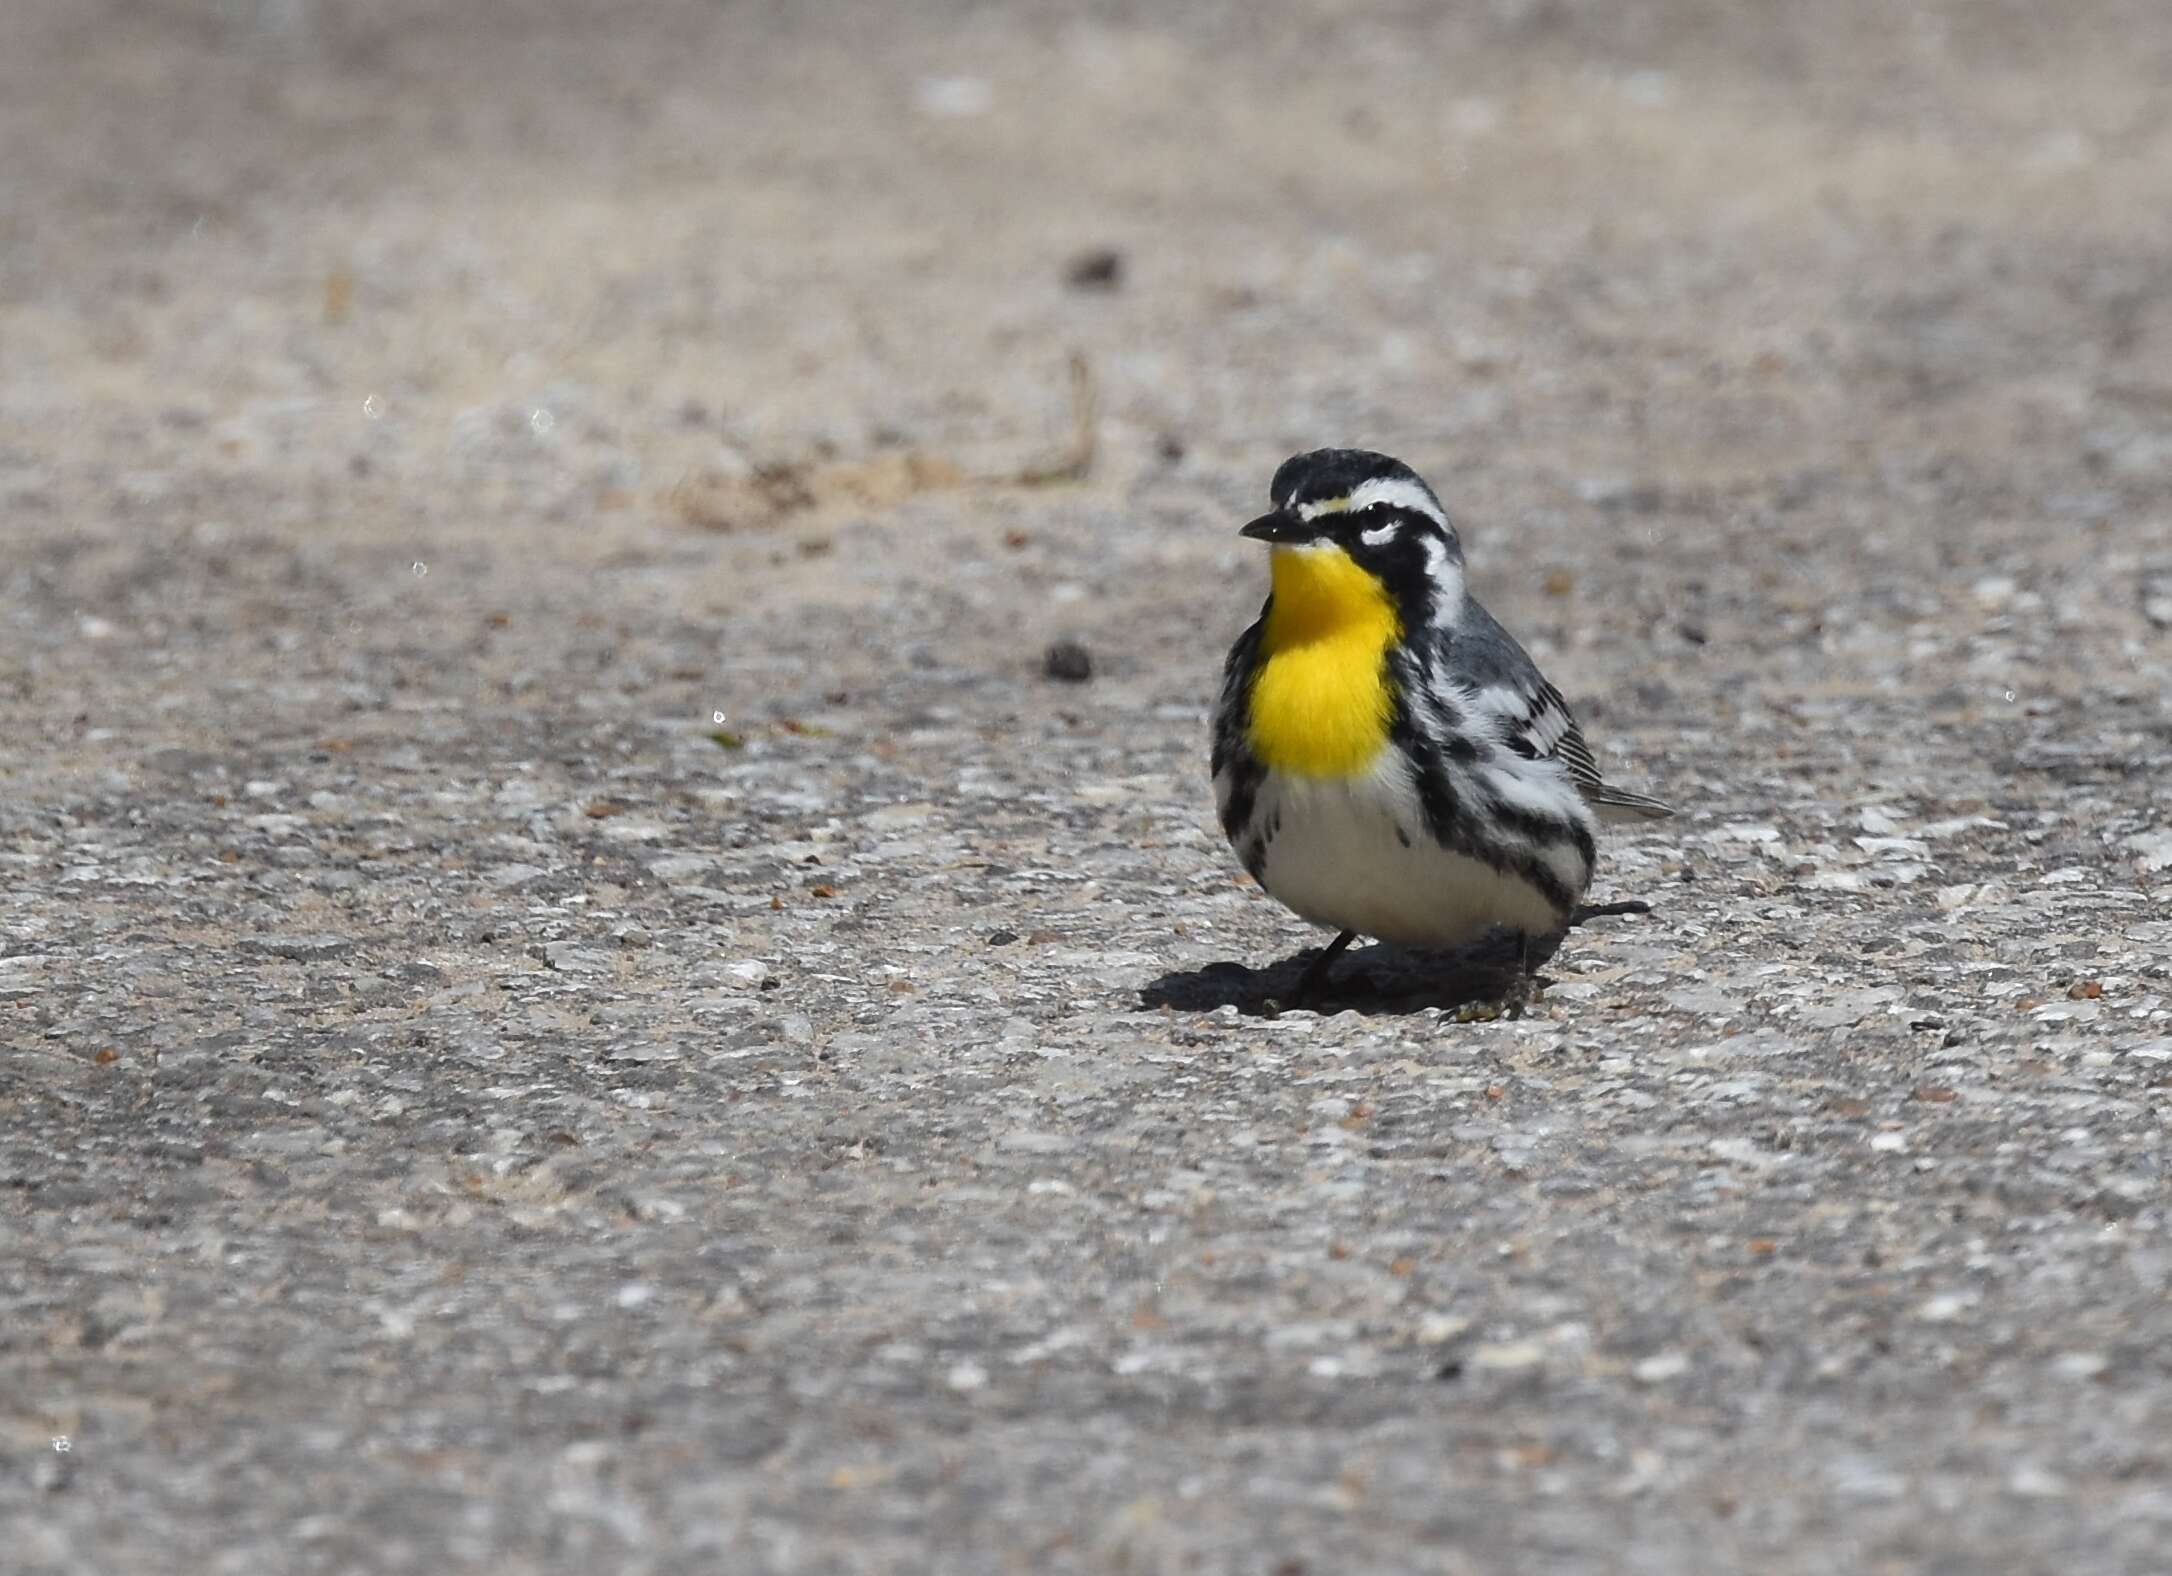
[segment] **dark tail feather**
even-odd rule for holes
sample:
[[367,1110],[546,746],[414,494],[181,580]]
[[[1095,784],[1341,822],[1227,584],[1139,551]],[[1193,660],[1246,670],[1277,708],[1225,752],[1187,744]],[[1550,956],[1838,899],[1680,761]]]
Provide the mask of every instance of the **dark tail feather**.
[[1602,784],[1584,788],[1585,799],[1597,810],[1602,821],[1608,824],[1634,823],[1665,818],[1674,814],[1673,808],[1658,799]]

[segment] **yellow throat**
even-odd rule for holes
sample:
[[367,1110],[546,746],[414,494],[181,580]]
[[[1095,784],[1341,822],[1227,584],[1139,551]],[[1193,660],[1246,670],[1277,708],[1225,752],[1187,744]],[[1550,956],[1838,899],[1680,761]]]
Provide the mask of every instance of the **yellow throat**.
[[1345,776],[1363,772],[1387,740],[1392,704],[1384,660],[1386,649],[1400,634],[1400,624],[1386,587],[1336,546],[1276,547],[1271,553],[1272,595],[1260,641],[1261,661],[1250,696],[1249,741],[1254,752],[1268,767],[1310,776]]

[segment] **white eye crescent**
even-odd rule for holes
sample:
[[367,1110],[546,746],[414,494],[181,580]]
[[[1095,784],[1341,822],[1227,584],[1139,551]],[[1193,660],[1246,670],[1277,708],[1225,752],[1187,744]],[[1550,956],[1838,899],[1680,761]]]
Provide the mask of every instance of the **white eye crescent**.
[[1386,524],[1361,531],[1360,540],[1368,546],[1377,547],[1384,545],[1398,535],[1399,527],[1397,523],[1391,521]]

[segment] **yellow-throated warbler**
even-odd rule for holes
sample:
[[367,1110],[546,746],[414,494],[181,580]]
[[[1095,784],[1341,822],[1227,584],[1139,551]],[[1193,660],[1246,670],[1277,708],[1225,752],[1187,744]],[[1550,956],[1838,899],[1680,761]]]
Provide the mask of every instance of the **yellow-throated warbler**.
[[1340,933],[1307,970],[1299,996],[1316,991],[1337,954],[1359,934],[1419,948],[1455,948],[1498,926],[1520,939],[1516,1010],[1526,989],[1530,943],[1559,935],[1572,921],[1593,874],[1599,823],[1668,816],[1666,804],[1607,785],[1564,699],[1521,647],[1466,589],[1462,545],[1435,494],[1407,465],[1379,453],[1328,448],[1291,457],[1272,478],[1272,509],[1241,532],[1270,546],[1271,595],[1230,652],[1214,723],[1212,765],[1221,823],[1249,874],[1302,918]]

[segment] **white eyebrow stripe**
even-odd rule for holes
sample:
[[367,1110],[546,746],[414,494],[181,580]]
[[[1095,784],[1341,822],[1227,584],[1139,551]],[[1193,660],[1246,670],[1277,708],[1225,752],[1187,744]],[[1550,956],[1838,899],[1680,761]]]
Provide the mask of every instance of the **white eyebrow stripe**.
[[1344,512],[1352,507],[1351,497],[1343,497],[1297,505],[1296,512],[1299,518],[1308,521],[1326,514]]
[[1421,514],[1441,525],[1447,524],[1443,511],[1423,484],[1408,478],[1387,477],[1368,480],[1355,489],[1341,504],[1352,512],[1384,504]]

